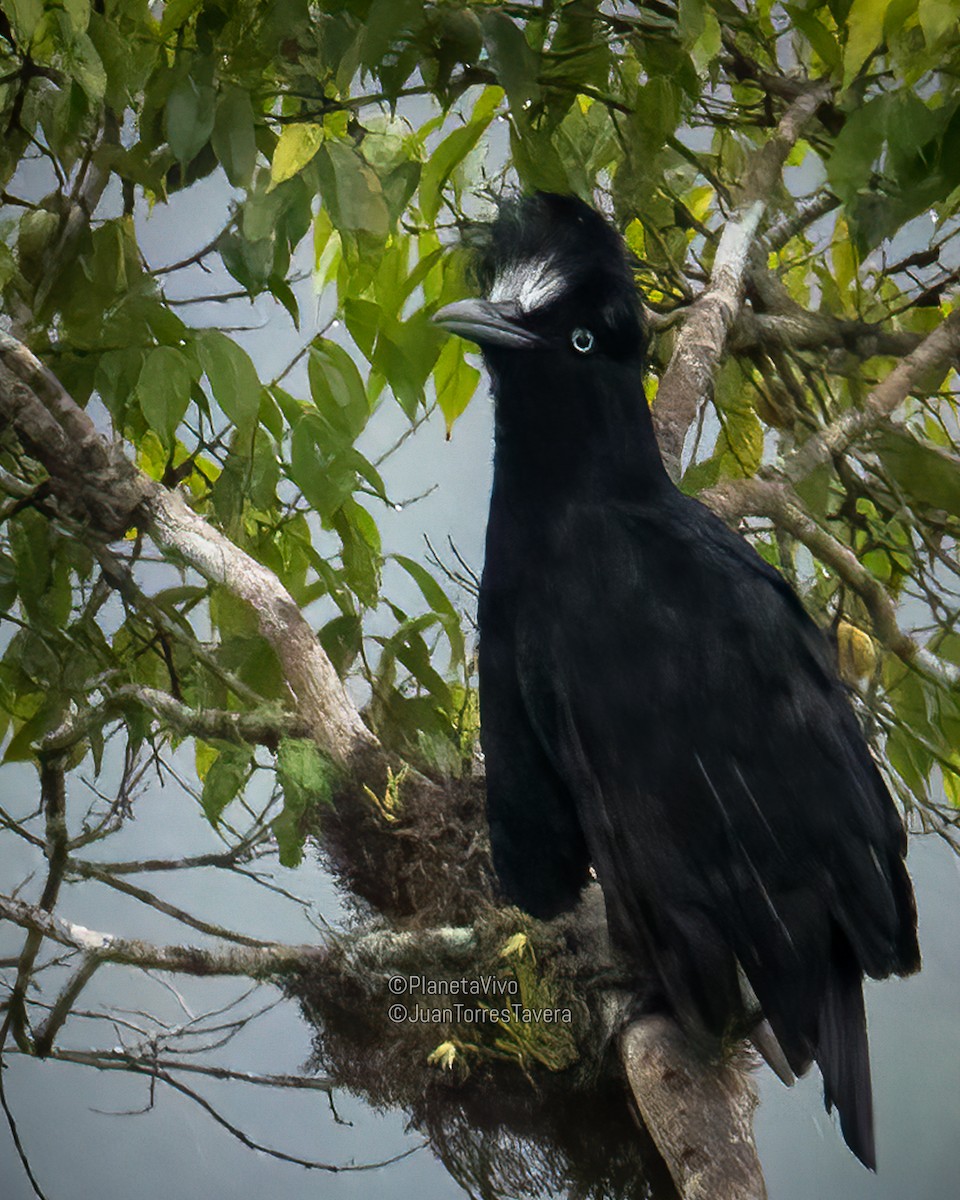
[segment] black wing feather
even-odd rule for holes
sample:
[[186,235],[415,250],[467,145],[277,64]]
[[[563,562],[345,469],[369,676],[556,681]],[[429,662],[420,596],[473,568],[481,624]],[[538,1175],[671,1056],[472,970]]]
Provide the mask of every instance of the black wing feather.
[[834,671],[828,645],[782,578],[702,506],[677,493],[653,506],[574,505],[557,518],[524,587],[516,621],[516,672],[530,726],[572,798],[606,897],[611,933],[628,949],[653,957],[672,1005],[689,1029],[722,1037],[749,1017],[737,966],[747,978],[792,1067],[801,1072],[816,1057],[855,1153],[871,1160],[869,1078],[859,976],[909,972],[919,964],[912,893],[903,862],[903,828]]

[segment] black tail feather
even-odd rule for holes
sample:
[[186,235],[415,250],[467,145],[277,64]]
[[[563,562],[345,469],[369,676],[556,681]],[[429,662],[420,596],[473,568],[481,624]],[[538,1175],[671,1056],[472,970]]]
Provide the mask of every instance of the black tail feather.
[[828,1113],[835,1105],[839,1115],[842,1134],[848,1146],[866,1167],[876,1171],[876,1154],[873,1121],[872,1091],[861,970],[847,939],[839,929],[835,928],[831,964],[820,1010],[818,1045],[815,1054],[824,1082],[824,1100]]

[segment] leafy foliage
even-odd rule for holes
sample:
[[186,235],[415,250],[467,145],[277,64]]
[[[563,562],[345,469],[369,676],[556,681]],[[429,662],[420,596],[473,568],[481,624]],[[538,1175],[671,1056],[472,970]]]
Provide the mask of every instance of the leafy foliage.
[[[299,605],[318,604],[321,641],[339,671],[363,676],[378,733],[430,771],[457,775],[472,753],[477,721],[462,615],[438,578],[409,557],[392,560],[423,600],[413,613],[389,596],[379,516],[392,501],[379,471],[356,444],[383,407],[398,403],[413,427],[436,406],[450,433],[477,389],[480,375],[462,345],[430,324],[432,311],[468,290],[458,233],[505,186],[567,190],[602,199],[627,236],[651,313],[667,317],[701,290],[750,155],[769,138],[793,85],[780,64],[832,80],[833,92],[791,157],[773,223],[787,222],[750,297],[755,313],[825,318],[834,342],[734,341],[683,484],[688,490],[748,477],[863,400],[894,362],[884,346],[864,352],[853,328],[920,338],[951,312],[960,198],[960,42],[952,0],[800,0],[796,3],[666,0],[630,5],[564,0],[533,6],[448,0],[170,0],[159,9],[143,0],[7,0],[0,11],[1,297],[8,322],[77,397],[105,413],[151,477],[184,488],[194,508],[278,576]],[[72,709],[87,711],[124,684],[162,689],[201,709],[285,704],[285,684],[249,610],[217,589],[167,577],[159,588],[137,565],[146,548],[131,538],[120,612],[104,606],[104,586],[118,586],[81,530],[50,519],[41,472],[7,440],[0,455],[12,491],[3,512],[0,588],[9,633],[0,670],[0,716],[7,762],[33,758],[38,742]],[[956,663],[956,543],[960,481],[955,375],[918,384],[902,420],[799,486],[812,517],[866,564],[938,655]],[[958,697],[887,656],[866,687],[906,796],[923,798],[942,778],[955,799],[960,782],[953,723]],[[270,379],[233,331],[190,322],[176,280],[218,259],[242,297],[274,308],[273,320],[305,329],[302,355]],[[158,205],[188,214],[206,180],[219,180],[223,225],[209,246],[186,248],[183,263],[152,263],[143,243],[143,216]],[[761,552],[800,580],[814,609],[868,630],[864,603],[782,534],[755,530]],[[275,762],[285,803],[273,826],[287,862],[295,862],[305,793],[322,790],[321,767],[284,743]],[[217,823],[255,766],[253,751],[228,747],[203,760],[201,804]],[[294,285],[305,268],[335,305],[338,323],[316,334]],[[156,736],[142,710],[123,716],[132,746]],[[89,721],[79,751],[102,755],[103,722]],[[653,375],[663,368],[672,344],[669,332],[654,346]]]

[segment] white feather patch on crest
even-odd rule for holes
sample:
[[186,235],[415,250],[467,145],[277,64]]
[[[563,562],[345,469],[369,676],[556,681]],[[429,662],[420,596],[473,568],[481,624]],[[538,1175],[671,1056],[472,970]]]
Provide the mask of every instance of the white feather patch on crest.
[[545,306],[562,295],[566,285],[564,276],[551,259],[530,259],[512,265],[496,277],[488,297],[491,302],[514,301],[522,312],[529,313]]

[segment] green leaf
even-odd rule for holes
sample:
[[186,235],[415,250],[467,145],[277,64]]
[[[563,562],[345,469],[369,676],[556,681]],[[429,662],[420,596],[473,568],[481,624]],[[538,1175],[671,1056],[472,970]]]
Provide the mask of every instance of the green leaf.
[[396,658],[410,673],[414,680],[424,687],[439,707],[448,713],[452,710],[452,698],[449,686],[432,664],[430,650],[420,631],[438,619],[432,614],[425,620],[421,618],[405,622],[389,641],[389,646]]
[[932,48],[949,32],[956,34],[958,19],[957,7],[953,0],[919,0],[918,11],[918,18],[928,48]]
[[724,417],[722,431],[717,448],[720,455],[720,473],[735,478],[751,477],[756,473],[762,460],[764,441],[763,427],[755,412],[750,407],[726,412]]
[[451,337],[444,344],[438,357],[434,374],[437,402],[444,417],[448,436],[455,422],[466,408],[475,391],[480,378],[480,371],[466,361],[463,339]]
[[554,144],[549,129],[545,126],[534,128],[522,114],[513,116],[510,129],[510,145],[516,168],[525,186],[531,189],[565,193],[571,189],[571,183],[566,163]]
[[460,619],[452,603],[440,585],[426,569],[414,560],[402,555],[393,555],[394,559],[411,577],[417,585],[430,608],[439,618],[450,644],[452,662],[456,664],[465,661],[465,644]]
[[314,158],[324,141],[324,129],[322,125],[310,123],[298,123],[284,127],[275,147],[270,171],[270,189],[295,176]]
[[719,459],[720,474],[738,478],[755,475],[762,459],[764,440],[763,427],[746,394],[746,383],[741,366],[732,358],[721,369],[716,380],[714,399],[721,422],[721,431],[717,441],[715,454]]
[[64,55],[64,63],[70,75],[83,90],[92,102],[96,104],[102,101],[107,85],[107,74],[95,45],[86,33],[80,33],[71,42]]
[[884,466],[910,501],[932,506],[952,514],[960,513],[960,459],[920,442],[904,430],[886,429],[872,442]]
[[331,443],[330,428],[318,413],[308,412],[299,419],[293,428],[290,453],[290,474],[295,484],[299,487],[307,501],[323,520],[329,520],[351,494],[356,484],[356,474],[348,453],[339,453]]
[[351,444],[365,427],[371,411],[363,380],[356,365],[347,351],[333,341],[321,338],[316,340],[311,348],[308,361],[308,375],[312,399],[318,411],[329,426],[335,443],[338,447]]
[[251,295],[257,295],[266,288],[273,270],[275,251],[273,240],[267,238],[253,242],[231,231],[218,238],[217,246],[226,269]]
[[36,510],[27,507],[9,525],[10,545],[16,567],[17,589],[28,612],[34,617],[43,615],[42,599],[50,582],[51,568],[50,533],[48,523]]
[[785,6],[793,24],[805,35],[813,49],[827,67],[834,70],[840,66],[841,55],[835,32],[829,29],[810,11],[798,5],[791,4]]
[[139,468],[152,480],[159,481],[163,478],[170,456],[169,451],[164,442],[153,430],[147,429],[139,439],[136,448],[136,461]]
[[168,450],[173,444],[176,431],[189,404],[192,381],[192,376],[186,357],[176,348],[161,346],[151,350],[144,361],[136,387],[136,396],[142,413],[150,428],[156,432]]
[[890,0],[853,0],[846,21],[847,36],[843,59],[844,71],[843,86],[848,87],[870,55],[879,45],[883,38],[885,16]]
[[255,436],[248,485],[248,492],[251,502],[257,507],[264,510],[270,510],[276,503],[276,493],[280,475],[280,466],[275,442],[265,429],[257,428]]
[[827,175],[832,187],[844,202],[851,203],[860,190],[865,188],[869,182],[873,167],[882,150],[886,129],[886,117],[889,104],[887,97],[879,97],[854,110],[848,117],[835,143],[833,152],[827,163]]
[[226,808],[237,796],[245,784],[252,757],[252,751],[244,747],[225,746],[216,758],[207,768],[203,783],[201,802],[204,814],[213,827],[218,824]]
[[286,280],[272,275],[268,282],[268,289],[270,293],[283,307],[290,317],[295,328],[298,332],[300,328],[300,315],[299,306],[294,292]]
[[208,329],[197,334],[197,345],[201,364],[220,408],[240,433],[248,432],[256,422],[259,409],[261,386],[250,356],[220,330]]
[[917,798],[922,799],[926,797],[926,780],[933,763],[933,758],[909,732],[894,728],[887,737],[885,748],[886,757],[891,766]]
[[699,38],[705,28],[705,10],[704,0],[678,0],[678,29],[681,35],[681,43],[688,48]]
[[831,246],[831,256],[836,284],[841,300],[846,302],[846,307],[852,310],[856,310],[855,297],[850,296],[852,286],[858,278],[859,260],[855,244],[852,240],[845,215],[841,212],[836,221]]
[[[278,385],[272,385],[269,390],[269,394],[276,404],[284,421],[292,428],[308,408],[307,402],[296,399]],[[275,433],[276,438],[280,439],[283,433]]]
[[499,82],[506,92],[513,113],[517,114],[539,101],[541,92],[538,80],[539,59],[527,41],[522,28],[503,12],[491,11],[481,15],[484,42]]
[[390,217],[380,181],[375,172],[353,148],[341,142],[326,142],[317,157],[322,197],[335,227],[340,230],[366,232],[380,239],[386,238],[390,228]]
[[[25,702],[31,702],[36,708],[36,713],[21,723],[7,745],[3,759],[3,763],[33,761],[36,757],[35,744],[63,717],[63,703],[61,698],[43,694],[23,698]],[[19,722],[14,722],[15,729]]]
[[944,792],[950,805],[955,809],[960,809],[960,775],[955,771],[944,767],[942,770],[942,777]]
[[362,623],[356,614],[341,614],[328,622],[317,632],[320,642],[339,675],[345,676],[359,654],[362,642]]
[[423,217],[429,223],[435,222],[442,199],[441,191],[453,170],[477,144],[489,125],[497,109],[502,102],[504,93],[498,87],[487,87],[477,101],[469,122],[443,139],[434,151],[422,171],[419,188],[420,206]]
[[334,769],[322,756],[313,742],[305,739],[282,739],[277,754],[277,776],[284,793],[284,807],[282,812],[273,822],[271,827],[278,843],[280,862],[287,867],[296,867],[301,862],[303,844],[302,819],[308,810],[320,803],[331,804],[336,776]]
[[363,38],[361,46],[361,61],[365,67],[375,68],[381,65],[385,56],[400,32],[411,27],[423,13],[422,0],[374,0],[365,16]]
[[[224,639],[217,651],[217,661],[264,699],[282,701],[290,694],[277,656],[272,646],[257,632],[246,633],[239,632]],[[256,628],[257,622],[255,615],[249,625]]]
[[711,10],[707,10],[704,15],[704,27],[691,49],[691,56],[698,70],[702,72],[706,70],[718,56],[722,48],[723,28],[716,14]]
[[674,134],[680,120],[682,95],[680,87],[672,78],[658,75],[653,77],[637,92],[633,114],[628,118],[630,134],[640,140],[646,155],[662,147],[668,135]]
[[217,103],[212,138],[213,148],[231,184],[235,187],[248,187],[251,181],[256,161],[257,149],[255,137],[254,113],[249,94],[246,90],[231,86],[222,92]]
[[875,577],[883,582],[889,582],[892,576],[892,567],[890,557],[885,550],[878,549],[867,551],[862,557],[862,563]]
[[321,753],[312,739],[285,738],[280,741],[277,753],[277,774],[288,800],[293,799],[302,812],[309,805],[319,802],[328,804],[332,803],[336,772],[332,765]]
[[164,7],[160,28],[161,36],[165,37],[182,26],[202,4],[204,0],[168,0]]
[[347,584],[364,606],[372,607],[378,602],[381,562],[381,545],[379,532],[371,514],[352,498],[348,498],[333,516],[332,523],[341,538],[344,575]]
[[177,83],[171,91],[165,110],[165,131],[170,148],[178,160],[185,165],[192,161],[208,140],[214,128],[216,94],[214,89],[207,85],[198,84],[192,77],[188,76]]
[[382,311],[380,305],[373,301],[353,298],[349,298],[344,301],[343,308],[344,321],[351,336],[367,360],[372,361],[376,342],[380,327]]
[[[16,566],[13,559],[4,554],[0,553],[0,612],[7,612],[12,606],[16,599],[17,592],[16,579]],[[2,696],[2,688],[0,688],[0,696]]]
[[3,10],[8,16],[17,40],[18,45],[25,50],[29,48],[33,36],[44,10],[43,0],[4,0]]
[[195,738],[195,768],[201,784],[205,779],[208,771],[219,755],[219,751],[213,746],[199,738]]

